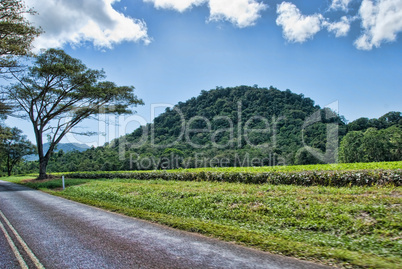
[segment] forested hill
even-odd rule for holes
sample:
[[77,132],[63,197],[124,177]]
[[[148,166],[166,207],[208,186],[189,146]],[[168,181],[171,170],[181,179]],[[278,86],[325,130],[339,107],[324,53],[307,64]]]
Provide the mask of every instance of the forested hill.
[[[197,129],[206,128],[209,121],[212,131],[219,130],[223,128],[230,128],[232,123],[233,125],[235,132],[235,138],[237,138],[237,129],[239,122],[244,128],[249,120],[249,127],[255,128],[260,127],[265,128],[264,122],[268,122],[270,125],[277,124],[281,127],[290,125],[301,127],[301,123],[310,115],[321,107],[314,105],[314,101],[301,95],[295,94],[288,90],[283,92],[271,87],[270,89],[243,86],[232,88],[219,88],[208,91],[202,91],[200,95],[185,102],[179,102],[173,109],[169,109],[154,120],[154,124],[148,126],[148,131],[154,131],[156,144],[169,144],[177,140],[183,128],[182,124],[185,123],[187,129]],[[211,144],[211,133],[199,133],[191,137],[191,141],[196,144],[206,145]],[[139,129],[132,134],[126,137],[131,141],[141,137],[143,130]],[[219,138],[224,145],[229,138],[230,132],[223,132]],[[235,142],[232,146],[239,147]],[[294,129],[294,133],[301,131]],[[265,136],[262,140],[265,142]]]
[[[184,167],[219,166],[250,166],[303,164],[336,161],[336,145],[346,133],[346,125],[340,117],[328,109],[322,109],[309,98],[293,93],[289,90],[281,91],[273,87],[267,88],[241,86],[231,88],[218,88],[208,91],[202,91],[199,96],[178,104],[155,118],[153,123],[139,128],[132,133],[111,142],[102,147],[92,148],[82,153],[54,154],[53,160],[49,165],[50,171],[99,170],[162,169]],[[337,129],[336,136],[332,134],[334,125]],[[311,148],[320,154],[313,156]],[[331,143],[327,143],[327,137],[331,137]]]
[[[377,119],[360,118],[346,125],[344,119],[328,109],[323,109],[314,104],[313,100],[287,90],[281,91],[272,87],[266,88],[241,86],[232,88],[218,88],[208,91],[202,91],[200,95],[185,102],[180,102],[154,119],[153,123],[142,127],[101,147],[89,149],[83,152],[67,152],[62,151],[54,153],[48,167],[50,172],[62,171],[133,170],[140,170],[218,166],[252,166],[275,165],[308,164],[336,161],[338,156],[341,162],[354,162],[387,161],[402,160],[402,119],[401,112],[390,112]],[[37,162],[30,162],[19,168],[18,172],[36,172]]]
[[[233,155],[233,150],[238,152],[242,149],[248,152],[258,151],[257,158],[275,153],[282,156],[288,162],[303,162],[307,160],[296,160],[296,154],[302,146],[301,132],[304,124],[307,119],[320,109],[310,98],[295,94],[289,90],[281,91],[272,87],[268,89],[253,87],[242,86],[233,88],[219,88],[208,91],[202,91],[200,95],[185,102],[178,103],[173,109],[169,109],[154,120],[153,124],[134,132],[126,137],[128,145],[137,145],[146,132],[154,145],[167,145],[182,151],[186,157],[190,153],[203,151],[209,157]],[[325,150],[326,142],[326,125],[317,123],[305,129],[305,142],[314,147]],[[344,125],[340,118],[335,114],[331,114],[326,121]],[[139,150],[138,154],[147,153]],[[323,111],[322,120],[326,118]]]

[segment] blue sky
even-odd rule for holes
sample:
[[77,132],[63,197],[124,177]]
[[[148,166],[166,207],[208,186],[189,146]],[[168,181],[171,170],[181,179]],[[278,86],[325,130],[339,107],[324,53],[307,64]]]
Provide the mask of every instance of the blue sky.
[[[81,59],[89,68],[105,70],[108,79],[118,84],[135,86],[137,95],[144,100],[146,106],[136,107],[138,117],[150,122],[151,104],[165,103],[172,105],[198,95],[203,90],[208,90],[219,86],[258,85],[262,87],[274,86],[281,90],[289,89],[297,94],[302,93],[323,107],[336,101],[339,105],[339,113],[349,121],[362,117],[378,117],[390,111],[402,111],[402,0],[290,0],[286,1],[266,0],[107,0],[26,0],[27,5],[34,8],[39,14],[29,19],[44,29],[45,33],[35,43],[36,48],[60,47],[72,56]],[[9,118],[6,124],[18,126],[33,140],[32,131],[28,124]],[[117,135],[109,135],[105,138],[88,140],[89,144],[101,143]],[[136,128],[134,122],[126,131]]]

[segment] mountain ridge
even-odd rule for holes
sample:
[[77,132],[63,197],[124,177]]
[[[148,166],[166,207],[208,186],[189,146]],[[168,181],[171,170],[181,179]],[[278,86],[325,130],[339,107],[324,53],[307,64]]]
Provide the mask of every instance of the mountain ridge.
[[[74,151],[82,152],[90,148],[88,145],[79,143],[59,143],[56,148],[54,152],[58,152],[62,149],[65,153],[69,152]],[[28,161],[31,161],[38,160],[38,155],[36,154],[32,154],[34,155],[29,155],[24,158]],[[49,148],[50,143],[45,143],[44,146],[44,152],[48,152],[47,151]]]

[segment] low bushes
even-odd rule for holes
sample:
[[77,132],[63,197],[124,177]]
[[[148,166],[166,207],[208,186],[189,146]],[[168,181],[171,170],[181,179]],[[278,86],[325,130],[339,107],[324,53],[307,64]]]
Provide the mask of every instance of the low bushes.
[[362,186],[387,185],[402,186],[402,169],[396,169],[394,170],[366,170],[344,171],[304,171],[282,172],[277,171],[267,172],[230,172],[208,171],[196,171],[192,172],[188,171],[153,171],[137,172],[133,171],[119,172],[78,172],[64,173],[67,177],[74,178],[92,179],[107,178],[105,179],[118,178],[147,180],[159,178],[165,180],[188,181],[204,181],[235,182],[253,184],[261,184],[265,183],[277,185],[279,184],[309,186],[335,186],[339,187],[346,186]]

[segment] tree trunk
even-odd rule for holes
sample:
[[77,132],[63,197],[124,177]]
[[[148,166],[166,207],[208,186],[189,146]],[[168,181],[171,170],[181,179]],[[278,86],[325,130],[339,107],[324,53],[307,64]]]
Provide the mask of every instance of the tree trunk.
[[39,163],[39,177],[36,179],[40,180],[47,179],[48,177],[47,173],[46,175],[46,170],[48,162],[48,159],[44,157],[42,158],[40,158]]
[[7,170],[8,176],[11,176],[11,172],[12,170],[10,160],[11,156],[10,158],[10,153],[8,153],[7,158]]
[[49,178],[48,177],[46,173],[47,163],[48,165],[49,158],[47,154],[44,154],[43,150],[42,131],[34,120],[31,117],[31,120],[33,123],[34,130],[37,144],[37,148],[39,157],[39,175],[37,179],[37,180],[41,180]]

